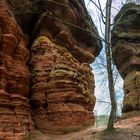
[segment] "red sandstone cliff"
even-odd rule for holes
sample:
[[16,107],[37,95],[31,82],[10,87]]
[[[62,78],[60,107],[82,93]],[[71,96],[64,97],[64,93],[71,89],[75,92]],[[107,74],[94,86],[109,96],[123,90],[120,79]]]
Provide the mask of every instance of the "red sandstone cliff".
[[92,111],[95,103],[94,88],[94,78],[89,65],[95,58],[98,55],[101,48],[96,29],[91,19],[86,10],[83,0],[73,1],[75,0],[65,0],[61,1],[57,0],[53,1],[41,1],[37,2],[25,0],[18,1],[0,0],[0,74],[0,123],[0,138],[7,140],[23,140],[28,135],[31,130],[37,130],[46,133],[64,133],[77,130],[86,126],[94,124],[94,116]]
[[[0,0],[0,139],[5,140],[18,140],[31,139],[35,140],[35,136],[40,140],[43,138],[49,139],[46,134],[63,134],[78,130],[94,123],[94,116],[92,112],[95,103],[94,88],[94,77],[92,73],[89,64],[94,61],[95,57],[99,54],[101,48],[96,29],[85,7],[83,0],[50,0],[41,1],[17,0]],[[139,85],[139,56],[140,34],[139,6],[129,4],[124,6],[115,19],[115,25],[112,34],[113,47],[112,47],[114,63],[115,63],[121,75],[124,79],[124,90],[125,94],[123,111],[125,117],[139,115],[140,106]],[[33,135],[30,135],[30,131],[34,130]]]
[[28,96],[29,94],[29,70],[27,66],[26,67],[26,63],[29,57],[29,53],[26,47],[28,40],[27,36],[23,34],[19,26],[18,26],[12,13],[8,7],[6,2],[4,0],[0,0],[0,138],[3,139],[10,140],[18,138],[18,140],[22,139],[23,136],[31,130],[33,125],[31,117],[31,113]]
[[56,3],[49,1],[50,2],[45,1],[43,6],[39,9],[43,9],[44,11],[41,15],[35,27],[34,34],[36,38],[31,48],[31,57],[30,61],[31,73],[31,98],[32,113],[33,111],[32,117],[37,128],[44,132],[55,133],[64,133],[67,131],[74,131],[84,127],[88,125],[94,125],[94,119],[92,111],[95,103],[94,88],[94,78],[89,65],[93,61],[100,49],[99,42],[96,37],[97,37],[96,29],[88,16],[83,1],[60,1],[56,1]]

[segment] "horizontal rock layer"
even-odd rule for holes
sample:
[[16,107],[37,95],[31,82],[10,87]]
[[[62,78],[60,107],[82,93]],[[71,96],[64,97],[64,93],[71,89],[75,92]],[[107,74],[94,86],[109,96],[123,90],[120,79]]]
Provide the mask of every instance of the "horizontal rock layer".
[[66,47],[76,59],[78,59],[81,63],[86,62],[91,63],[99,53],[101,49],[101,42],[100,42],[98,33],[95,26],[90,17],[85,7],[84,1],[82,0],[74,1],[76,0],[67,0],[59,1],[61,0],[49,1],[45,0],[40,7],[40,11],[42,11],[39,17],[39,19],[36,23],[36,25],[33,31],[33,36],[43,35],[47,36],[57,44],[61,44],[61,45]]
[[35,123],[36,128],[44,132],[55,133],[64,133],[74,131],[94,123],[94,116],[92,111],[95,103],[94,90],[94,81],[92,73],[92,70],[89,65],[95,58],[99,53],[101,49],[100,42],[97,31],[87,11],[83,0],[73,1],[75,0],[65,0],[61,1],[57,0],[53,1],[46,1],[41,2],[39,9],[41,11],[32,34],[35,39],[31,49],[30,69],[31,75],[31,95],[30,99],[32,110],[32,116]]
[[[99,53],[101,49],[101,44],[99,36],[96,28],[90,16],[89,15],[87,10],[85,6],[84,0],[76,0],[78,1],[72,0],[40,0],[36,1],[30,0],[6,0],[14,14],[18,23],[22,28],[25,33],[29,34],[30,38],[30,41],[33,42],[34,38],[39,34],[45,33],[48,37],[53,38],[54,41],[58,43],[55,44],[63,44],[63,46],[67,47],[68,50],[75,55],[76,58],[83,62],[88,61],[88,62],[92,62]],[[84,57],[80,58],[81,54]],[[25,6],[21,6],[21,2],[23,5]],[[87,52],[91,54],[87,54],[87,53]]]
[[27,43],[28,41],[27,37],[23,34],[18,25],[17,25],[13,15],[7,6],[6,1],[2,0],[0,2],[0,138],[7,140],[11,140],[15,139],[22,140],[26,133],[27,132],[31,130],[33,126],[31,118],[30,108],[28,96],[29,92],[29,71],[26,65],[27,59],[28,61],[29,54],[26,48]]
[[93,76],[91,72],[91,69],[87,63],[81,63],[73,57],[71,53],[64,47],[60,45],[54,43],[46,36],[41,36],[36,39],[33,45],[31,51],[31,59],[30,63],[31,67],[31,82],[32,86],[31,87],[31,102],[33,114],[33,119],[37,128],[40,130],[47,132],[59,133],[65,133],[65,131],[71,131],[85,126],[94,123],[94,120],[92,110],[94,106],[95,102],[95,98],[93,94],[94,92],[94,85]]
[[[25,135],[34,127],[40,131],[52,133],[66,133],[77,130],[86,126],[94,123],[94,116],[92,111],[95,103],[94,88],[94,78],[89,65],[99,53],[101,49],[101,43],[99,39],[98,33],[85,7],[84,1],[82,0],[74,1],[76,0],[46,0],[42,1],[22,0],[1,0],[0,3],[0,73],[1,71],[0,80],[0,111],[2,118],[0,124],[1,127],[0,132],[6,139],[15,139],[22,140]],[[29,67],[25,66],[30,56]],[[29,46],[30,54],[25,47]],[[23,32],[28,33],[29,38]],[[30,78],[29,69],[31,73],[31,81]]]
[[115,20],[115,24],[112,33],[112,44],[113,42],[112,48],[113,58],[119,72],[124,80],[124,95],[125,93],[123,104],[123,110],[124,116],[138,115],[139,114],[140,116],[140,93],[139,89],[140,85],[139,79],[140,67],[140,47],[139,49],[140,43],[140,5],[132,4],[134,3],[130,3],[125,5],[124,6],[116,17]]

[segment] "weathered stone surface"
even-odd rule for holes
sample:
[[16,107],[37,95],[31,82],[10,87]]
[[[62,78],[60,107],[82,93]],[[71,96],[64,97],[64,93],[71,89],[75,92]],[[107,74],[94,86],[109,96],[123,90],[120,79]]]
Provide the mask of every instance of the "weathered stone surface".
[[93,94],[94,92],[94,85],[93,76],[91,72],[91,69],[87,63],[81,63],[76,59],[72,55],[64,46],[58,45],[52,42],[48,37],[44,36],[39,36],[36,40],[33,45],[31,51],[31,78],[32,76],[31,82],[32,86],[31,87],[31,102],[33,114],[32,116],[34,121],[37,128],[45,132],[56,133],[60,132],[65,134],[65,131],[72,131],[90,124],[94,124],[94,119],[92,109],[95,103],[95,98]]
[[101,49],[101,42],[100,42],[98,33],[95,26],[90,17],[85,7],[84,1],[82,0],[74,1],[76,0],[67,0],[59,1],[61,0],[58,0],[54,1],[44,1],[40,7],[40,11],[43,11],[35,27],[34,32],[34,36],[41,35],[45,35],[47,36],[57,44],[60,44],[64,46],[71,52],[73,56],[81,62],[86,62],[91,63],[99,53]]
[[31,95],[30,99],[32,110],[32,115],[36,128],[44,132],[55,133],[62,133],[74,131],[94,123],[94,117],[92,111],[95,103],[94,88],[94,79],[89,64],[94,61],[95,57],[98,55],[101,48],[100,43],[98,39],[98,34],[94,25],[91,19],[86,10],[83,0],[74,1],[68,0],[59,1],[59,0],[53,1],[42,1],[40,7],[40,11],[44,11],[40,15],[39,19],[36,25],[34,30],[33,35],[36,38],[31,48],[31,57],[30,61],[31,77]]
[[36,5],[39,1],[39,0],[33,2],[30,0],[6,0],[7,3],[15,17],[18,24],[22,29],[24,33],[28,33],[29,34],[31,32],[33,24],[32,26],[32,20],[34,20],[34,13],[38,11],[34,11],[38,9]]
[[138,115],[139,114],[140,116],[140,93],[139,89],[140,85],[139,79],[140,71],[140,47],[139,49],[140,43],[140,5],[132,4],[134,3],[129,3],[124,6],[116,17],[115,20],[115,24],[112,33],[112,43],[113,43],[112,47],[113,59],[116,66],[119,71],[119,72],[124,80],[124,92],[125,96],[124,97],[124,103],[123,101],[124,106],[123,108],[124,116]]
[[23,34],[20,28],[17,24],[10,10],[7,6],[7,4],[4,0],[0,0],[0,32],[1,30],[0,37],[0,88],[0,138],[2,138],[6,140],[11,140],[15,139],[22,140],[23,138],[26,134],[26,132],[30,131],[33,125],[32,125],[30,109],[28,97],[29,91],[29,71],[26,65],[27,59],[28,61],[29,54],[26,48],[27,43],[28,41],[27,37]]
[[139,18],[140,14],[139,15],[140,7],[140,6],[135,4],[129,3],[124,6],[116,17],[115,20],[115,24],[112,33],[112,44],[113,42],[112,49],[114,62],[116,65],[122,77],[125,78],[129,72],[135,70],[139,69],[140,58],[139,57],[140,49],[139,51],[140,40],[139,42],[140,36],[140,22]]
[[[76,0],[57,0],[51,1],[47,0],[43,1],[21,0],[1,0],[0,3],[0,79],[0,114],[2,119],[0,119],[0,135],[5,137],[7,139],[15,139],[22,140],[26,133],[28,133],[33,127],[33,121],[36,129],[43,132],[56,133],[66,133],[78,130],[94,123],[94,115],[92,111],[95,103],[94,88],[94,78],[89,65],[99,53],[101,49],[101,44],[98,35],[98,33],[85,7],[84,1],[82,0],[74,1]],[[30,56],[29,68],[26,65],[29,58],[29,53],[25,46],[32,44]],[[28,33],[29,38],[23,32]],[[31,73],[31,82],[30,79],[30,75],[29,70]]]
[[140,86],[139,88],[140,82],[140,71],[131,71],[133,72],[129,72],[129,73],[124,80],[124,93],[125,95],[123,103],[124,107],[123,108],[123,112],[127,112],[123,115],[127,116],[127,114],[131,114],[129,112],[133,111],[133,115],[135,115],[140,114],[136,112],[138,111],[139,112],[138,110],[140,109],[140,97],[139,99],[140,93]]

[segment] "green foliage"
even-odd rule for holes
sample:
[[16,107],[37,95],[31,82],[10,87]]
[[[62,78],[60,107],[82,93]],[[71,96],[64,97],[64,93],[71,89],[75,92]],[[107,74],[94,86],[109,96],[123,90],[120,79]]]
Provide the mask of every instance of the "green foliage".
[[108,115],[100,115],[102,116],[97,116],[95,122],[95,126],[98,127],[103,126],[107,126],[108,121],[109,117]]

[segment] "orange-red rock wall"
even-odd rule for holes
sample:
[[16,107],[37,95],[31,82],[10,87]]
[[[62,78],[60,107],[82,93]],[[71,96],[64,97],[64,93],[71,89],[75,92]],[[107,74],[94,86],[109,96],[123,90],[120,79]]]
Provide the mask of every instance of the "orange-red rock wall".
[[95,102],[94,89],[94,79],[90,65],[98,54],[101,48],[100,44],[100,40],[97,40],[98,36],[98,33],[86,9],[83,1],[77,1],[69,0],[59,1],[44,1],[40,8],[44,12],[41,14],[33,32],[34,40],[33,44],[31,47],[30,67],[31,77],[30,101],[32,109],[33,114],[32,115],[36,128],[44,132],[55,133],[65,133],[73,131],[79,130],[79,128],[85,128],[85,126],[94,124],[94,117],[93,110]]
[[31,51],[31,59],[30,63],[31,67],[31,102],[33,114],[32,116],[34,121],[37,128],[43,131],[47,132],[47,131],[55,133],[59,132],[63,133],[81,128],[91,124],[92,125],[94,124],[93,109],[95,103],[94,88],[94,78],[90,67],[88,63],[81,63],[76,59],[73,56],[65,47],[54,43],[46,36],[41,36],[36,39],[33,45]]
[[29,92],[29,71],[27,65],[26,67],[26,63],[29,57],[29,53],[27,49],[26,48],[28,41],[27,37],[23,34],[18,25],[17,25],[15,20],[5,1],[1,0],[0,3],[0,139],[11,140],[17,139],[20,140],[24,137],[23,136],[27,134],[32,128],[33,127],[31,117],[31,113],[28,96]]
[[[4,138],[6,140],[22,140],[30,137],[29,132],[35,129],[42,132],[51,134],[70,133],[68,132],[76,131],[89,125],[94,125],[94,117],[93,110],[95,102],[94,89],[94,78],[90,65],[101,50],[100,41],[98,39],[98,33],[86,9],[83,1],[77,1],[69,0],[57,1],[59,0],[51,1],[48,0],[38,3],[31,3],[36,6],[37,6],[36,11],[31,11],[32,6],[28,6],[32,1],[20,1],[0,0],[0,138]],[[27,5],[27,11],[26,8],[19,8],[21,3]],[[37,12],[37,16],[33,14]],[[25,36],[24,32],[28,33]]]

